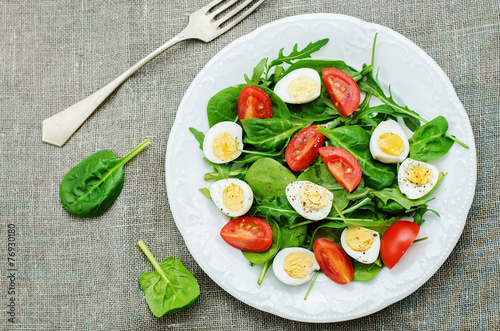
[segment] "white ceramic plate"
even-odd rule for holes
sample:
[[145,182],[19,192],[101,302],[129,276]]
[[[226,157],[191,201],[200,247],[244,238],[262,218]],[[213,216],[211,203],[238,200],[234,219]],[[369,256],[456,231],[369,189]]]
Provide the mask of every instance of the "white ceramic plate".
[[[222,50],[201,70],[188,89],[181,103],[169,137],[166,155],[166,180],[168,196],[173,216],[189,250],[202,269],[226,291],[238,299],[258,309],[292,320],[311,322],[332,322],[353,319],[373,313],[408,296],[428,280],[444,262],[453,249],[462,232],[473,197],[476,179],[476,156],[472,130],[467,115],[446,75],[428,55],[405,37],[385,27],[369,23],[347,16],[331,14],[313,14],[292,17],[270,23],[233,42]],[[219,231],[228,220],[206,196],[198,190],[210,185],[202,179],[205,173],[213,170],[202,160],[203,154],[188,128],[193,127],[203,132],[208,130],[206,111],[207,102],[215,93],[228,86],[244,82],[243,74],[251,75],[253,67],[264,57],[276,58],[281,47],[289,54],[296,42],[302,48],[309,43],[328,37],[330,42],[312,57],[320,59],[340,59],[360,71],[363,63],[370,63],[373,37],[378,32],[375,60],[375,70],[379,70],[379,80],[385,89],[390,83],[395,101],[407,106],[429,120],[443,114],[449,121],[450,131],[471,148],[466,149],[456,144],[446,156],[433,163],[448,174],[435,192],[436,199],[429,204],[431,208],[440,212],[440,219],[429,213],[422,229],[428,234],[429,239],[414,245],[390,272],[386,267],[371,282],[352,282],[347,285],[337,285],[321,274],[307,300],[302,300],[309,284],[294,287],[281,284],[270,269],[261,287],[256,283],[261,266],[251,267],[239,251],[228,246],[220,237]]]

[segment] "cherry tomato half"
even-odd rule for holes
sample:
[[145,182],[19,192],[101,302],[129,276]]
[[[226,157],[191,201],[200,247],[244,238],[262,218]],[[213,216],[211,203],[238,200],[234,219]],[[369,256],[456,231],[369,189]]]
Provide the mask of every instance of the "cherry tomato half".
[[360,101],[360,92],[357,84],[351,76],[341,70],[334,68],[327,68],[322,70],[322,75],[325,88],[333,103],[342,116],[347,116],[353,113],[359,105]]
[[394,267],[412,244],[419,232],[420,226],[415,223],[408,221],[397,221],[386,230],[381,239],[381,243],[380,252],[383,263],[390,269]]
[[249,252],[261,252],[267,250],[270,246],[272,242],[272,231],[270,225],[262,219],[255,217],[239,217],[228,222],[221,230],[220,234],[223,240],[234,248]]
[[323,146],[326,138],[322,133],[318,132],[317,126],[309,126],[299,131],[290,141],[286,149],[285,154],[286,162],[292,170],[297,171],[304,169],[311,165],[318,156],[318,149]]
[[350,193],[356,188],[360,181],[362,176],[362,169],[357,159],[350,153],[346,150],[342,148],[330,146],[325,147],[320,147],[318,151],[323,161],[335,179]]
[[316,240],[313,247],[314,254],[319,266],[328,278],[339,284],[348,284],[352,279],[354,274],[353,270],[353,266],[347,254],[334,242],[325,238],[321,238]]
[[257,118],[261,119],[272,118],[272,107],[270,99],[268,95],[261,89],[257,87],[253,86],[245,86],[241,91],[239,95],[238,102],[238,116],[240,120],[251,118]]

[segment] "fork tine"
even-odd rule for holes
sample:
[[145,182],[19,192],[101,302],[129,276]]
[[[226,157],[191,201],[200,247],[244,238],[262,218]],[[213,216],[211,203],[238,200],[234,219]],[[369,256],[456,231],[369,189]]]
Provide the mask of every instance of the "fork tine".
[[216,16],[227,9],[227,8],[231,7],[231,6],[241,0],[233,0],[225,4],[216,10],[217,11],[210,12],[210,16],[212,16],[212,18]]
[[236,19],[225,27],[219,29],[220,25],[222,24],[239,13],[251,3],[255,0],[246,0],[246,1],[215,22],[213,22],[217,24],[217,28],[219,33],[223,33],[230,29],[240,22],[251,13],[261,5],[265,0],[260,0],[257,2],[244,12]]
[[215,0],[213,1],[199,9],[198,11],[205,11],[205,13],[209,12],[210,10],[218,4],[224,1],[225,0]]

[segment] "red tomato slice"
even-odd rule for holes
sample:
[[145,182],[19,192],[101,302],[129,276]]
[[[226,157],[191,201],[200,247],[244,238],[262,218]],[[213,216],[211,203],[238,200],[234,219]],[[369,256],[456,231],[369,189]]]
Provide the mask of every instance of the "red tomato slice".
[[323,146],[326,137],[317,130],[317,126],[309,126],[299,131],[290,141],[286,149],[285,155],[286,161],[290,168],[295,171],[305,169],[314,162],[318,155],[318,149]]
[[381,239],[381,244],[380,251],[382,260],[387,267],[391,269],[395,266],[414,241],[421,227],[415,223],[408,221],[397,221],[386,230]]
[[331,100],[342,116],[347,116],[353,113],[359,105],[360,101],[360,92],[357,84],[351,76],[341,70],[334,68],[327,68],[322,70],[323,81],[327,92]]
[[335,179],[350,193],[356,188],[360,181],[362,176],[362,169],[356,158],[346,150],[341,148],[330,146],[325,147],[320,147],[318,150],[323,161]]
[[272,118],[272,107],[270,99],[268,95],[261,89],[257,87],[253,86],[245,86],[241,91],[239,95],[238,102],[238,116],[240,120],[251,118],[260,118],[258,119]]
[[270,225],[262,219],[255,217],[239,217],[228,222],[221,230],[220,234],[223,240],[234,248],[249,252],[261,252],[267,250],[270,246],[272,242],[272,231]]
[[352,279],[354,274],[353,271],[353,266],[348,256],[337,244],[330,240],[325,238],[319,238],[314,244],[313,249],[315,257],[321,269],[329,279],[339,284],[348,284]]

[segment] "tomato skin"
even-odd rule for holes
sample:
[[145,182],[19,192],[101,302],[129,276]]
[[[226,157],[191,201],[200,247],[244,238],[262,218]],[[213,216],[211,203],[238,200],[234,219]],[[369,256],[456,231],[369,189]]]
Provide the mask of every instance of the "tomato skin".
[[223,240],[231,246],[240,250],[250,252],[261,252],[267,250],[270,246],[272,242],[272,231],[270,225],[262,219],[255,217],[240,217],[230,221],[221,229],[220,234]]
[[354,274],[353,270],[353,266],[349,257],[335,242],[325,238],[321,238],[316,240],[313,247],[315,257],[321,269],[329,279],[339,284],[348,284],[352,279]]
[[381,243],[380,252],[383,263],[391,270],[399,261],[414,241],[421,227],[415,223],[408,221],[402,221],[402,220],[394,223],[386,230],[381,239]]
[[266,92],[259,88],[255,86],[245,86],[241,91],[239,95],[238,102],[238,116],[240,120],[251,118],[257,118],[261,119],[272,118],[272,107],[270,99]]
[[322,76],[325,88],[333,103],[342,116],[347,116],[353,113],[359,105],[360,101],[360,91],[358,86],[351,76],[341,70],[334,68],[327,68],[322,70]]
[[362,174],[362,169],[357,159],[350,153],[346,150],[342,148],[330,146],[318,148],[320,156],[332,175],[349,193],[355,189],[361,180]]
[[322,133],[318,132],[317,126],[310,126],[301,130],[297,133],[294,136],[290,141],[285,152],[285,158],[287,163],[292,170],[297,171],[305,169],[312,164],[319,154],[318,149],[323,146],[326,138]]

